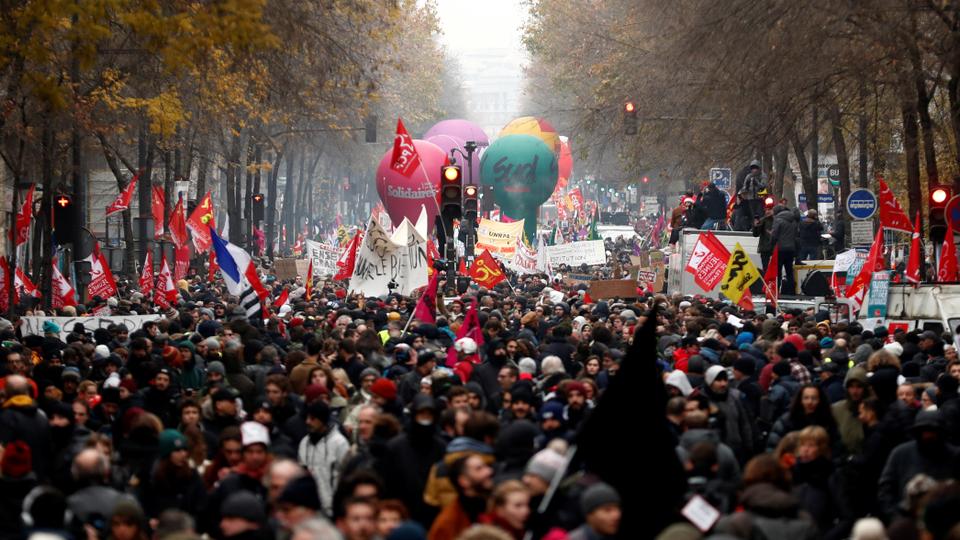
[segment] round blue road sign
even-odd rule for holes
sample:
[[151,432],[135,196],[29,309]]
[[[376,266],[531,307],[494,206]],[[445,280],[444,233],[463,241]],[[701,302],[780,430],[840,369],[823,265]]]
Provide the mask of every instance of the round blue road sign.
[[869,219],[876,213],[878,205],[877,199],[874,193],[868,189],[861,188],[851,192],[848,198],[846,206],[849,215],[855,219]]
[[945,219],[954,231],[960,230],[960,195],[957,195],[950,199],[944,209],[944,213]]

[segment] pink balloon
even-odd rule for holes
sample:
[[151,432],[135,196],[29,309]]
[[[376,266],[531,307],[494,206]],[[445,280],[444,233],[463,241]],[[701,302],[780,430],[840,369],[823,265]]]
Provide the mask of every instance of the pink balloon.
[[[457,148],[460,152],[455,152],[454,156],[463,173],[463,180],[465,185],[470,183],[471,175],[466,165],[466,151],[464,147],[465,142],[457,136],[451,135],[435,135],[426,139],[427,141],[435,144],[443,150],[449,158],[451,149]],[[472,155],[472,171],[473,184],[480,184],[480,169],[481,153],[479,147]]]
[[388,149],[381,160],[377,170],[376,184],[378,193],[391,220],[394,227],[399,226],[405,217],[415,224],[420,214],[422,205],[426,208],[428,220],[428,233],[432,233],[435,219],[438,214],[437,193],[439,192],[441,168],[448,163],[447,156],[441,148],[431,142],[416,139],[414,145],[420,157],[421,164],[408,178],[391,168],[393,148]]

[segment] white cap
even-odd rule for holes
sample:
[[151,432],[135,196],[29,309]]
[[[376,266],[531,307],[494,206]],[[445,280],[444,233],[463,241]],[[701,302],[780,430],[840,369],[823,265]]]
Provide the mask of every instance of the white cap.
[[270,442],[270,437],[267,428],[258,422],[248,421],[241,424],[241,430],[242,446],[245,447],[255,444],[263,444],[269,448]]
[[707,370],[704,376],[704,379],[707,385],[711,385],[716,379],[719,374],[725,371],[725,367],[718,365],[711,365]]
[[107,299],[107,305],[110,307],[118,307],[118,301],[116,297],[111,297]]
[[280,307],[279,311],[279,315],[281,316],[285,316],[291,313],[292,311],[292,307],[288,304],[284,304]]
[[679,303],[679,309],[685,309],[691,306],[692,304],[691,302],[684,300]]
[[896,342],[891,342],[893,343],[888,343],[883,346],[883,349],[899,357],[903,354],[903,347],[900,343]]
[[457,352],[461,352],[465,354],[471,355],[476,353],[478,348],[477,344],[475,340],[469,337],[464,337],[457,340],[454,345]]
[[97,359],[106,359],[110,354],[110,349],[105,345],[101,344],[97,345],[94,351],[94,357]]
[[114,372],[107,378],[103,384],[104,388],[119,388],[121,380],[118,372]]

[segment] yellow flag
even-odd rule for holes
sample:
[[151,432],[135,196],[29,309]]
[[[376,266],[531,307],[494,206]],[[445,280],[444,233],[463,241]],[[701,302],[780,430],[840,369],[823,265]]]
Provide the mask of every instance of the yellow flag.
[[739,303],[744,293],[749,294],[749,287],[761,277],[761,273],[752,262],[740,244],[737,243],[729,258],[725,272],[720,285],[721,292],[735,304]]

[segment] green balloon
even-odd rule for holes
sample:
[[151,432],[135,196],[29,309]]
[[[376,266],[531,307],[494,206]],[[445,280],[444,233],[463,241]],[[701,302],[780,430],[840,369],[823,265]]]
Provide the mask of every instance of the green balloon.
[[525,219],[525,229],[532,242],[536,236],[537,212],[540,206],[549,199],[555,188],[558,178],[558,158],[549,147],[539,138],[531,135],[515,134],[498,139],[484,151],[481,161],[481,181],[483,185],[494,186],[494,200],[504,214],[514,219]]

